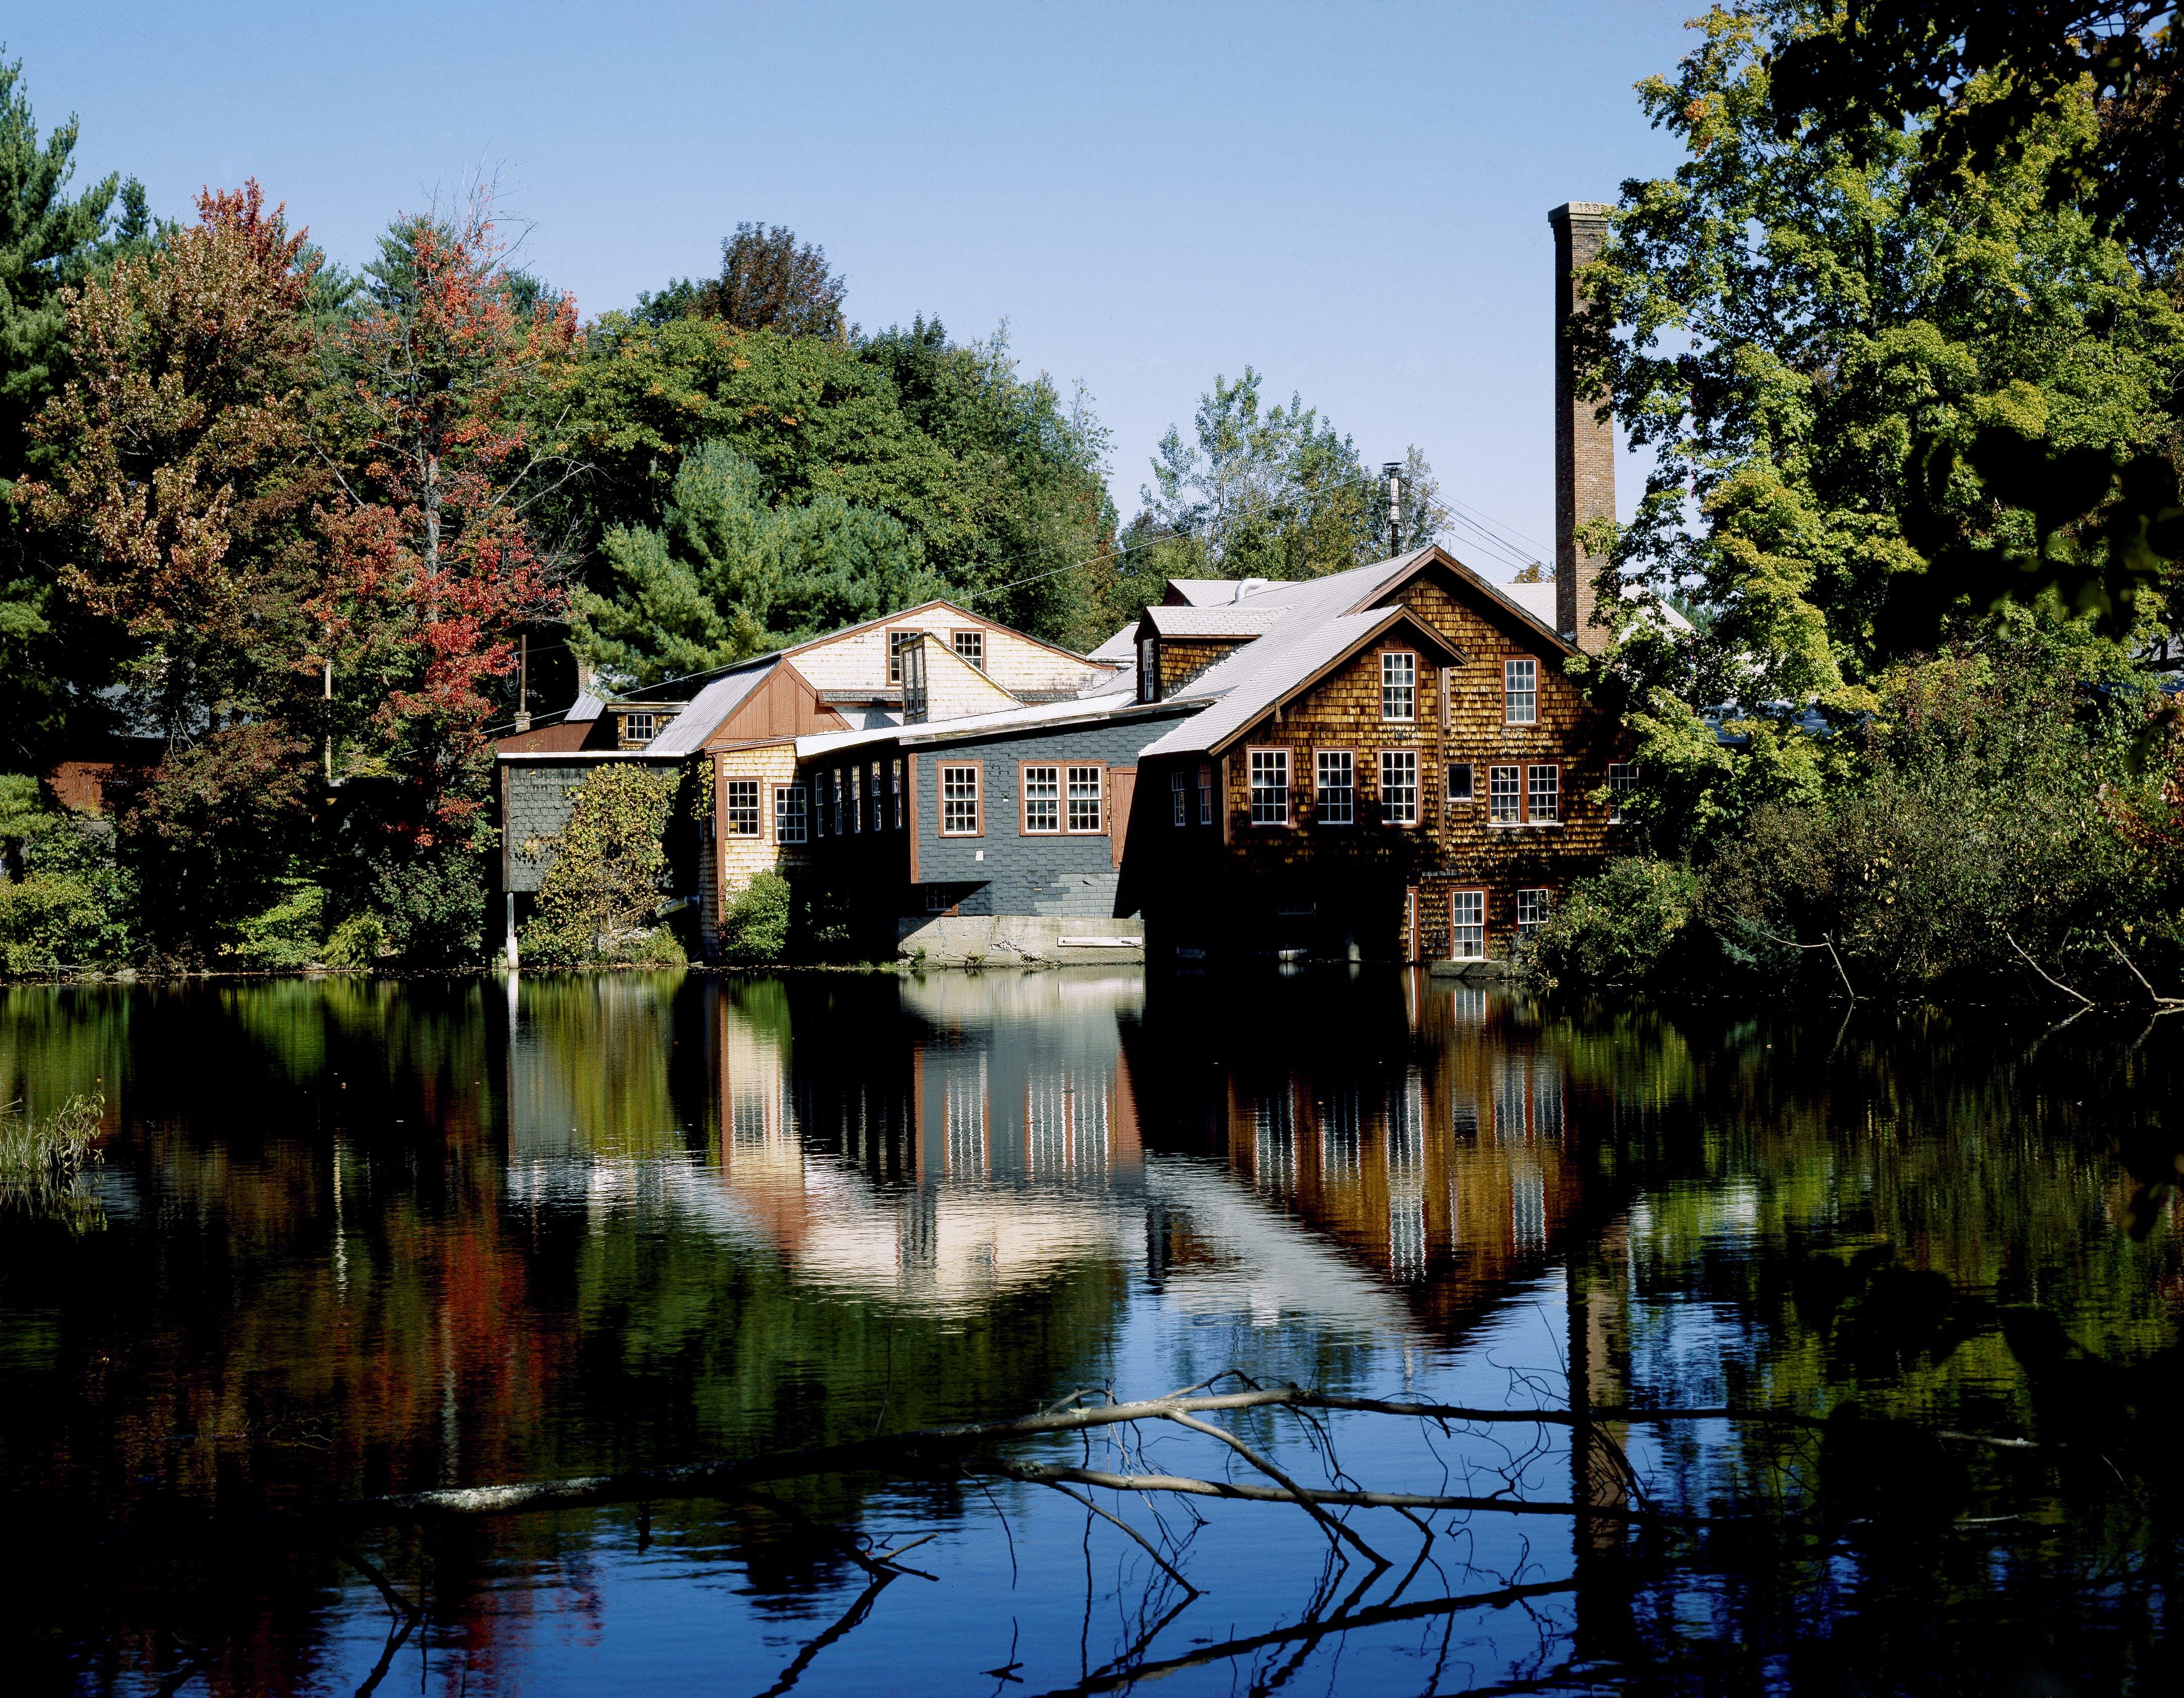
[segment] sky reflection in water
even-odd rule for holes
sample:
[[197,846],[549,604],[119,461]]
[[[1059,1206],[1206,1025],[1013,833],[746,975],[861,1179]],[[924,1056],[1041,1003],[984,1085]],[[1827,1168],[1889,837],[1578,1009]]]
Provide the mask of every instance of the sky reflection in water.
[[[1613,1429],[1662,1504],[1819,1512],[1736,1539],[1574,1537],[1567,1519],[1448,1516],[1398,1603],[1419,1613],[1373,1625],[1419,1542],[1390,1512],[1360,1512],[1398,1569],[1355,1598],[1310,1519],[1282,1505],[1212,1505],[1186,1561],[1206,1595],[1145,1636],[1180,1599],[1117,1533],[1038,1489],[831,1479],[788,1492],[805,1512],[892,1544],[939,1530],[860,1614],[862,1574],[764,1508],[679,1501],[335,1538],[282,1512],[400,1489],[587,1474],[1023,1411],[1086,1384],[1145,1396],[1236,1366],[1263,1378],[1495,1406],[1562,1403],[1575,1350],[1601,1403],[1861,1408],[2013,1435],[2055,1418],[1997,1315],[2048,1316],[2081,1351],[2076,1377],[2170,1371],[2181,1292],[2172,1198],[2157,1191],[2175,1064],[2132,1030],[2042,1035],[2038,1020],[1561,1014],[1420,975],[1162,983],[1091,971],[928,978],[616,976],[400,986],[341,981],[0,991],[0,1094],[39,1106],[103,1087],[113,1129],[107,1165],[70,1211],[11,1207],[0,1226],[0,1455],[34,1690],[282,1692],[449,1691],[1042,1692],[1191,1657],[1159,1690],[2095,1690],[2161,1684],[2176,1525],[2164,1500],[2022,1476],[1947,1459],[1888,1503],[1814,1504],[1812,1444],[1702,1427]],[[1341,1466],[1370,1486],[1571,1495],[1567,1445],[1529,1426],[1446,1437],[1385,1419],[1340,1419]],[[1307,1428],[1262,1411],[1236,1430],[1318,1478]],[[1177,1430],[1133,1461],[1180,1472],[1222,1472],[1209,1441]],[[387,1608],[350,1555],[426,1606],[395,1651]],[[1433,1603],[1516,1583],[1568,1588],[1450,1611]],[[1367,1625],[1226,1650],[1349,1610]]]

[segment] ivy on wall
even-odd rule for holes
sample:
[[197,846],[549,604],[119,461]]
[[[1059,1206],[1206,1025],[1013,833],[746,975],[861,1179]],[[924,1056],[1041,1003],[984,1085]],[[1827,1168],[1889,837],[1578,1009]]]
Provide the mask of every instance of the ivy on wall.
[[682,780],[681,773],[616,762],[603,765],[571,793],[571,813],[561,832],[550,838],[527,840],[519,852],[530,860],[552,859],[538,892],[537,913],[522,931],[520,946],[526,958],[542,966],[574,966],[618,962],[671,965],[685,959],[681,945],[659,920],[669,863],[663,837]]

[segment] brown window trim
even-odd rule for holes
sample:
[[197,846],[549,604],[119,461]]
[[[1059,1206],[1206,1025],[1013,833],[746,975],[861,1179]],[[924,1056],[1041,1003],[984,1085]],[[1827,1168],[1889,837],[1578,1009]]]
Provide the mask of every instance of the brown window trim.
[[[1427,768],[1421,751],[1413,746],[1376,749],[1374,771],[1376,794],[1381,813],[1379,823],[1384,829],[1418,829],[1424,826],[1425,815],[1424,801]],[[1415,761],[1412,790],[1413,817],[1408,820],[1390,820],[1386,816],[1384,773],[1384,758],[1388,754],[1412,754]]]
[[[1249,828],[1295,829],[1297,823],[1295,751],[1285,746],[1259,745],[1244,747],[1244,801],[1242,811]],[[1253,787],[1251,783],[1252,755],[1279,753],[1284,758],[1285,778],[1284,790],[1284,816],[1280,821],[1262,821],[1251,818]]]
[[[936,761],[936,835],[953,841],[983,838],[990,801],[983,779],[983,762]],[[946,784],[949,773],[968,768],[977,774],[975,795],[978,829],[969,832],[949,830],[946,826]]]
[[[1109,763],[1104,760],[1063,760],[1055,762],[1035,762],[1032,764],[1056,764],[1060,769],[1062,829],[1061,835],[1073,836],[1103,836],[1111,835],[1112,824],[1112,792],[1109,773]],[[1071,768],[1095,768],[1100,772],[1100,825],[1095,829],[1088,831],[1072,828],[1067,824],[1068,809],[1068,774]]]

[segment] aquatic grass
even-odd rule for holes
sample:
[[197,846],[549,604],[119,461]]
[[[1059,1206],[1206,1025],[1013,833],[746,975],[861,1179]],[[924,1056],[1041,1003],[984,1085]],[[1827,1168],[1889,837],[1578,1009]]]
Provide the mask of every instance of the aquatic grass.
[[71,1095],[57,1111],[42,1118],[25,1114],[19,1103],[0,1107],[0,1204],[25,1206],[33,1212],[62,1217],[78,1228],[100,1224],[104,1217],[98,1198],[81,1184],[85,1169],[103,1159],[97,1143],[103,1130],[105,1101],[103,1092]]

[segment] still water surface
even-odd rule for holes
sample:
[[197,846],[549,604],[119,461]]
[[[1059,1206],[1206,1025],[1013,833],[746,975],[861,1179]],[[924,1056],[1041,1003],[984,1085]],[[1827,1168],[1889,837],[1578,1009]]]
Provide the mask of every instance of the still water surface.
[[[14,1690],[109,1693],[1017,1693],[1117,1690],[1158,1676],[1162,1693],[2173,1691],[2181,1280],[2174,1037],[2135,1023],[1736,1010],[1557,1012],[1417,974],[1173,982],[1084,970],[1023,975],[538,978],[434,985],[336,981],[0,991],[0,1096],[42,1114],[75,1092],[105,1093],[107,1159],[73,1200],[9,1198],[0,1217],[0,1460]],[[1613,1425],[1645,1502],[1718,1522],[1649,1530],[1494,1513],[1435,1517],[1433,1544],[1388,1510],[1355,1512],[1395,1568],[1334,1572],[1314,1523],[1284,1505],[1159,1505],[1205,1595],[1187,1603],[1133,1544],[1052,1492],[861,1476],[781,1489],[788,1506],[675,1500],[426,1526],[330,1522],[326,1506],[393,1492],[606,1472],[1026,1411],[1085,1386],[1148,1396],[1230,1369],[1325,1388],[1500,1407],[1564,1405],[1574,1367],[1598,1405],[1741,1406],[1837,1416],[1831,1430]],[[1425,1429],[1384,1416],[1336,1417],[1340,1467],[1369,1488],[1572,1497],[1566,1428]],[[1176,1429],[1131,1455],[1050,1446],[1048,1459],[1218,1476],[1234,1462]],[[861,1532],[922,1571],[878,1589],[799,1516]],[[1262,1411],[1235,1429],[1317,1481],[1326,1467],[1308,1425]],[[1930,1438],[1933,1427],[2062,1444],[2037,1453]],[[421,1612],[404,1633],[371,1573]],[[1155,1505],[1102,1501],[1151,1534]]]

